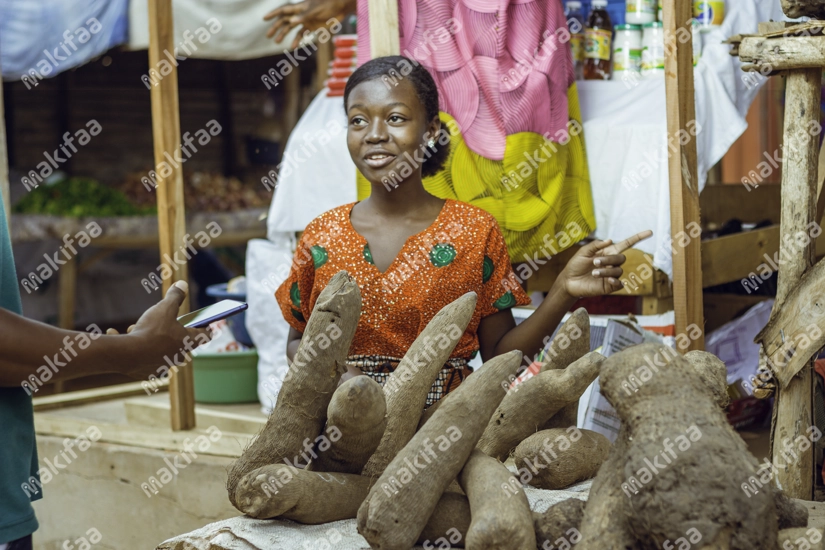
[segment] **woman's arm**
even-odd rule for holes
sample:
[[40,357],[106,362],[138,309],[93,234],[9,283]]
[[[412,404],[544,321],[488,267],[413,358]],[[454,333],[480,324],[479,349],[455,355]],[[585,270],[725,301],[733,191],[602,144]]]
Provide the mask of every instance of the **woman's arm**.
[[294,39],[290,49],[297,49],[305,31],[316,31],[322,27],[333,26],[329,20],[336,20],[339,24],[343,22],[345,15],[356,11],[356,0],[304,0],[303,2],[292,4],[286,4],[270,12],[265,16],[263,20],[272,21],[272,25],[267,33],[267,37],[274,38],[274,42],[281,42],[291,30],[298,26],[302,27]]
[[572,258],[556,281],[545,299],[532,315],[516,326],[510,309],[481,319],[478,332],[482,357],[484,361],[501,354],[517,349],[531,359],[544,348],[544,339],[553,333],[565,314],[579,298],[604,295],[620,290],[623,286],[619,279],[623,272],[621,266],[627,259],[621,252],[652,235],[651,231],[644,231],[614,246],[611,241],[595,241],[585,246]]

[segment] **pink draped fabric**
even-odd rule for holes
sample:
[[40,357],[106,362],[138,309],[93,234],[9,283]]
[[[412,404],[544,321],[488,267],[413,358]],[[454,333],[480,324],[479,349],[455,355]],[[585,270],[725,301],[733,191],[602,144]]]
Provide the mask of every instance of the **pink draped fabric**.
[[[523,132],[534,132],[551,138],[567,128],[568,118],[567,92],[575,79],[570,48],[566,40],[567,23],[559,0],[398,0],[401,54],[416,60],[428,69],[438,84],[441,110],[454,117],[468,146],[476,153],[491,160],[503,160],[507,135]],[[358,64],[362,64],[370,59],[368,0],[358,0]]]

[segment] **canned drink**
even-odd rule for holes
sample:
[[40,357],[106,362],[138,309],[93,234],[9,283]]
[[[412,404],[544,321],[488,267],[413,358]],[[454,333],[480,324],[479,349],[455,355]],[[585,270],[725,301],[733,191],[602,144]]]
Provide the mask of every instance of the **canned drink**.
[[694,3],[694,16],[703,29],[718,28],[723,23],[725,15],[725,2],[718,0],[696,0]]

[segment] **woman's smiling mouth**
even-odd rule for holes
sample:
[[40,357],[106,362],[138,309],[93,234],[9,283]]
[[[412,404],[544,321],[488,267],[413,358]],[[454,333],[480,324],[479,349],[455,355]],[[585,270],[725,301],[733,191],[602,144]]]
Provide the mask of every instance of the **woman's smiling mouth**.
[[374,152],[364,156],[364,162],[372,168],[377,169],[383,168],[393,162],[396,156],[386,152]]

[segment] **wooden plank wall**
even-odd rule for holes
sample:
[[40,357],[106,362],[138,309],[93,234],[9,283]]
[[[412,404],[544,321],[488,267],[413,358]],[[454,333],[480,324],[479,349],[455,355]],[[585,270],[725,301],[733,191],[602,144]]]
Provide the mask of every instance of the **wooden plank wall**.
[[[118,183],[130,171],[147,171],[153,167],[150,92],[139,78],[148,70],[146,51],[128,52],[111,51],[104,57],[63,75],[68,96],[69,113],[60,113],[60,79],[45,79],[36,87],[28,89],[20,82],[7,82],[9,103],[6,109],[13,109],[8,130],[12,153],[9,165],[18,171],[27,172],[44,160],[44,151],[52,151],[62,143],[60,116],[67,116],[68,127],[75,132],[93,118],[103,126],[103,132],[72,156],[71,166],[73,174],[89,176],[109,184]],[[190,59],[179,64],[181,130],[194,133],[213,118],[221,122],[220,87],[221,70],[225,70],[230,95],[236,165],[241,174],[247,168],[245,139],[261,122],[266,95],[274,92],[276,102],[282,102],[283,85],[267,90],[260,78],[283,57],[274,56],[255,60],[231,62]],[[224,133],[214,139],[185,165],[186,170],[205,170],[222,172],[224,168]],[[309,86],[315,70],[314,62],[307,60],[301,64],[301,86]],[[298,107],[302,113],[307,101],[301,101]],[[103,66],[106,58],[112,61],[108,66]]]

